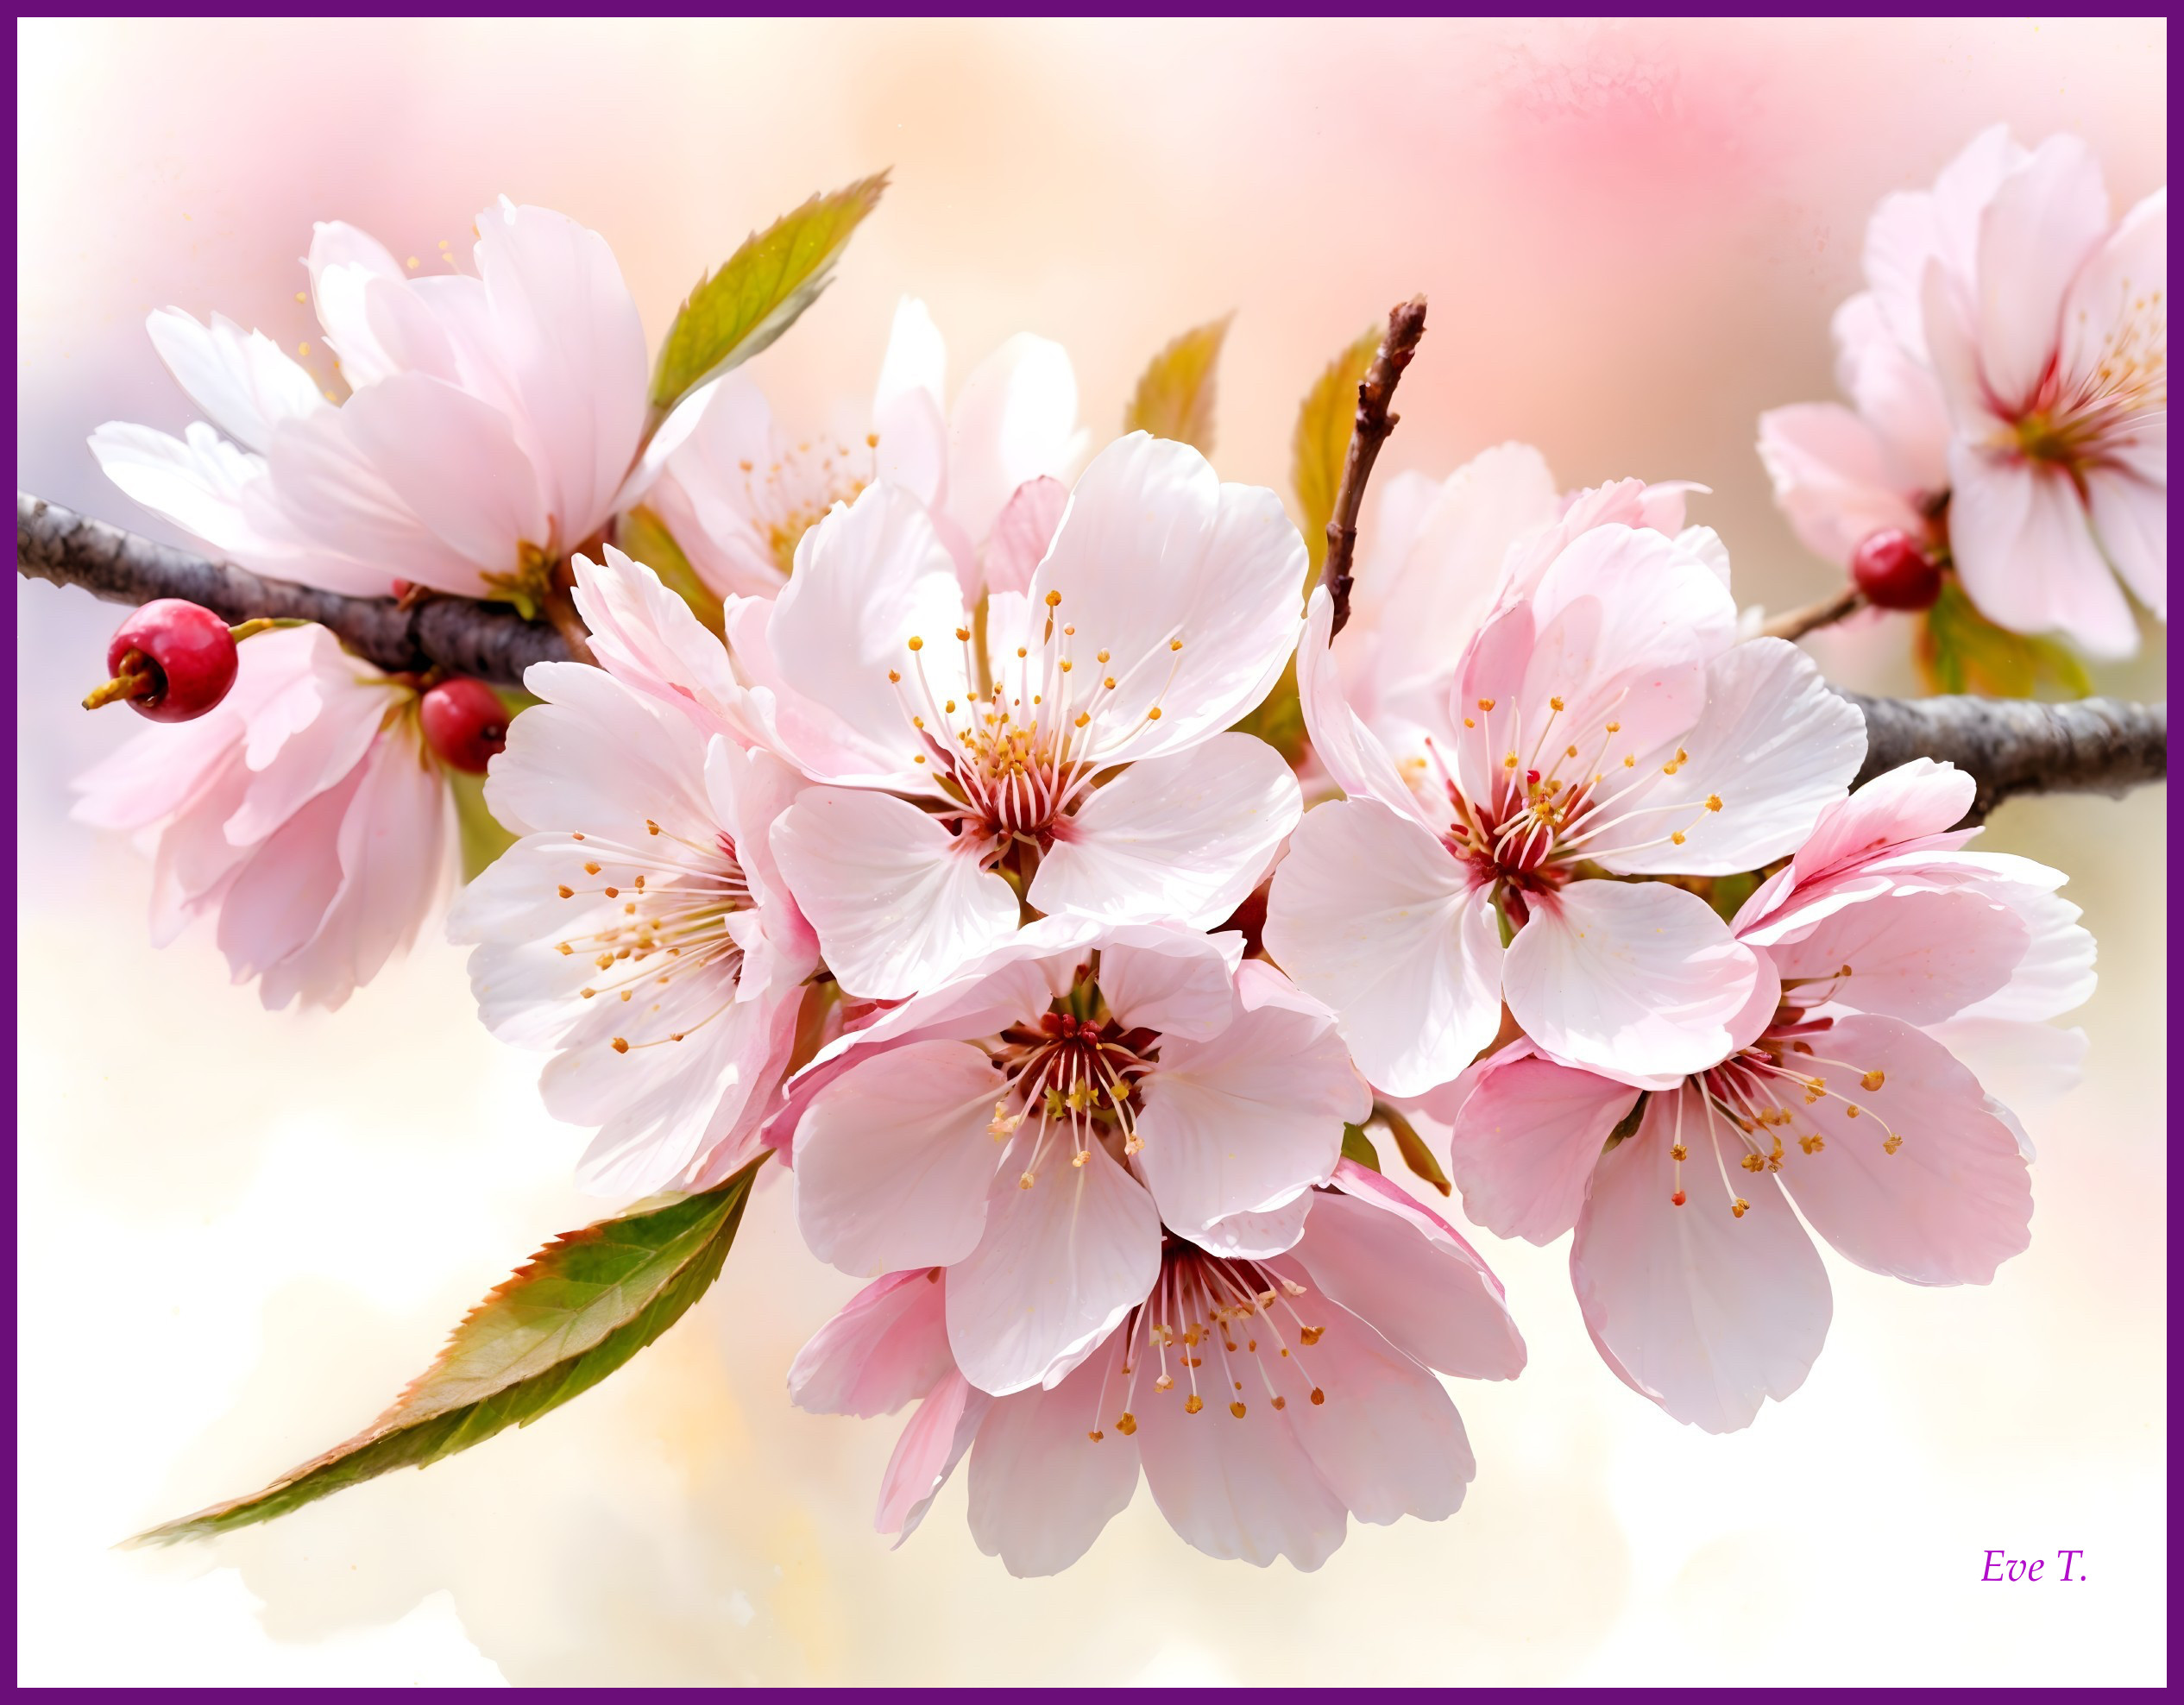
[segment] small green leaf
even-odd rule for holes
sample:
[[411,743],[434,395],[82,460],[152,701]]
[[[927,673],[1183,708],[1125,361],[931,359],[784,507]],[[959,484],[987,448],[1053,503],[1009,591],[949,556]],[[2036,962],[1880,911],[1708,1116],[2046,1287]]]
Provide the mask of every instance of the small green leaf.
[[1451,1194],[1451,1183],[1428,1145],[1404,1115],[1384,1102],[1375,1102],[1371,1119],[1388,1131],[1395,1142],[1399,1154],[1413,1173],[1429,1182],[1444,1199]]
[[680,309],[660,352],[650,394],[656,418],[663,417],[692,390],[762,351],[785,331],[829,283],[833,267],[857,227],[876,205],[888,184],[884,171],[829,194],[816,195],[763,231],[752,234],[719,270],[701,280]]
[[1376,1173],[1382,1172],[1382,1167],[1376,1150],[1363,1127],[1356,1124],[1345,1123],[1342,1151],[1342,1156]]
[[724,602],[704,582],[657,513],[641,504],[621,515],[615,523],[616,544],[631,557],[651,569],[668,588],[682,597],[703,625],[718,636],[723,631]]
[[1301,758],[1307,741],[1293,657],[1261,704],[1234,725],[1232,731],[1252,734],[1275,747],[1292,766]]
[[1312,573],[1318,576],[1326,551],[1325,529],[1333,513],[1357,406],[1357,389],[1377,350],[1382,328],[1375,324],[1332,361],[1303,398],[1293,435],[1291,483],[1300,507],[1301,529],[1307,546]]
[[1218,362],[1228,330],[1234,313],[1185,331],[1163,348],[1147,366],[1123,413],[1123,433],[1142,430],[1156,437],[1187,444],[1210,457],[1213,448]]
[[2083,698],[2092,692],[2092,683],[2080,661],[2057,640],[2017,633],[1998,626],[1981,615],[1953,575],[1944,580],[1941,596],[1926,613],[1916,649],[1922,669],[1934,691],[1953,694],[1971,692],[2001,697],[2032,698],[2042,683],[2051,683],[2063,697]]
[[607,1378],[673,1325],[719,1276],[764,1155],[714,1189],[686,1196],[654,1199],[551,1242],[467,1316],[430,1368],[364,1431],[249,1496],[223,1503],[138,1535],[129,1545],[165,1544],[215,1535],[275,1518],[337,1491],[403,1467],[422,1467],[473,1445],[513,1425],[526,1425]]
[[473,881],[519,838],[504,827],[491,814],[484,797],[485,777],[451,770],[447,774],[454,801],[458,828],[463,879],[466,883]]

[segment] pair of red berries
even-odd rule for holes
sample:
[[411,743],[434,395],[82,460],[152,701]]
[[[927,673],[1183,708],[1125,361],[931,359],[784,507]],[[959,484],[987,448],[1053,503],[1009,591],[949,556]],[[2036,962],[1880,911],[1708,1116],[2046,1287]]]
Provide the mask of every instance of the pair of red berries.
[[1870,604],[1883,610],[1922,611],[1935,606],[1942,588],[1942,569],[1910,533],[1899,529],[1886,529],[1870,535],[1856,547],[1850,567],[1852,581]]
[[[123,696],[139,714],[158,722],[180,722],[203,715],[223,702],[238,673],[237,632],[212,612],[183,599],[160,599],[141,606],[116,631],[108,648],[107,666],[115,678],[85,702],[91,707]],[[483,681],[455,676],[437,683],[422,695],[420,716],[425,739],[440,758],[452,767],[473,774],[485,773],[488,760],[506,746],[508,714],[499,696]]]

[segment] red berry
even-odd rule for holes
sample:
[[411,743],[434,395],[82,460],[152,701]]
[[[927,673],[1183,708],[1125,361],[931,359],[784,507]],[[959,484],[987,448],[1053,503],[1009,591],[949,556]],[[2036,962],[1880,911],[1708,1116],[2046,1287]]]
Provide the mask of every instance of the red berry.
[[212,709],[223,699],[236,681],[238,667],[237,647],[226,622],[209,610],[185,600],[167,598],[143,604],[116,631],[107,652],[107,668],[117,678],[124,673],[124,660],[132,651],[141,658],[135,670],[154,676],[152,686],[128,701],[139,713],[158,722],[174,722],[193,719]]
[[1898,529],[1886,529],[1869,535],[1857,547],[1851,563],[1852,580],[1871,604],[1879,608],[1908,611],[1925,610],[1935,604],[1942,588],[1942,571],[1911,534]]
[[485,774],[489,759],[506,747],[508,714],[500,699],[485,683],[472,677],[454,677],[443,682],[425,692],[420,713],[425,737],[434,752],[451,767],[473,774]]

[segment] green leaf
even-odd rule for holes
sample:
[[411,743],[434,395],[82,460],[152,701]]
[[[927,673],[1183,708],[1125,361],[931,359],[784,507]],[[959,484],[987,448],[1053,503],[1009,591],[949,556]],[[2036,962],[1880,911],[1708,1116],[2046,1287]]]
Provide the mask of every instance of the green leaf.
[[1382,1172],[1382,1168],[1377,1152],[1363,1128],[1356,1124],[1345,1123],[1342,1150],[1342,1156],[1376,1173]]
[[719,1276],[764,1155],[714,1189],[686,1196],[658,1198],[554,1240],[470,1312],[430,1368],[365,1431],[249,1496],[222,1503],[136,1536],[129,1545],[165,1544],[215,1535],[274,1519],[335,1492],[402,1467],[423,1467],[487,1439],[511,1425],[525,1425],[606,1379],[676,1323]]
[[1210,457],[1213,448],[1218,362],[1232,317],[1233,313],[1183,332],[1162,349],[1147,366],[1123,413],[1123,433],[1142,430],[1156,437],[1187,444]]
[[1383,1102],[1375,1102],[1371,1119],[1389,1131],[1406,1165],[1417,1175],[1429,1182],[1444,1199],[1451,1194],[1451,1184],[1429,1146],[1401,1113]]
[[1293,434],[1291,483],[1300,510],[1300,526],[1307,546],[1312,573],[1317,576],[1326,552],[1325,528],[1332,516],[1357,406],[1357,389],[1376,352],[1382,329],[1375,324],[1334,359],[1308,391],[1300,406]]
[[1301,758],[1306,744],[1306,733],[1296,677],[1293,657],[1262,703],[1234,726],[1232,731],[1253,734],[1275,747],[1293,767]]
[[1945,578],[1940,597],[1926,614],[1917,647],[1917,658],[1933,691],[1954,694],[1971,692],[2001,697],[2032,698],[2043,683],[2051,684],[2063,697],[2083,698],[2092,692],[2092,683],[2078,657],[2056,640],[2013,632],[1992,624],[1979,612],[1954,576]]
[[833,267],[856,228],[877,204],[888,183],[884,171],[838,191],[813,198],[761,232],[752,233],[719,270],[701,280],[680,309],[660,352],[650,394],[656,417],[663,417],[692,390],[762,351],[785,331],[829,283]]
[[491,814],[484,797],[485,777],[450,770],[448,775],[456,808],[463,882],[471,882],[519,838],[504,827]]
[[616,544],[631,557],[651,569],[668,588],[682,597],[703,625],[717,636],[723,632],[724,603],[703,582],[662,519],[649,507],[640,505],[620,516],[615,524]]

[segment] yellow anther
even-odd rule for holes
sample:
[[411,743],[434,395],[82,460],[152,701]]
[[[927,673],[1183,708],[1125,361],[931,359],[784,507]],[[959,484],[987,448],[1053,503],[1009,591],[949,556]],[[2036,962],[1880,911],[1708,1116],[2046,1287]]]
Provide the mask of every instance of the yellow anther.
[[1072,1164],[1073,1167],[1080,1169],[1086,1165],[1088,1159],[1089,1151],[1079,1151],[1073,1156]]
[[1513,752],[1507,754],[1503,762],[1506,770],[1513,771],[1517,767],[1519,760],[1516,753]]
[[1111,660],[1111,652],[1104,649],[1096,653],[1096,660],[1104,664]]
[[618,1036],[613,1039],[612,1046],[618,1054],[626,1054],[629,1048],[629,1044],[625,1038]]
[[968,627],[960,626],[955,629],[955,637],[960,641],[968,641],[971,637],[971,631]]
[[1884,1141],[1883,1146],[1885,1152],[1891,1155],[1902,1147],[1903,1139],[1899,1135],[1892,1134]]
[[1195,1415],[1202,1411],[1204,1405],[1201,1398],[1195,1392],[1186,1398],[1184,1405],[1185,1412],[1188,1414]]
[[586,987],[580,991],[582,997],[587,999],[594,997],[597,991],[595,988]]
[[1060,660],[1059,666],[1061,671],[1065,673],[1070,672],[1074,666],[1071,659],[1064,658]]
[[1722,801],[1718,794],[1710,794],[1706,802],[1706,808],[1711,812],[1719,812],[1722,808]]
[[1634,755],[1627,755],[1622,761],[1624,767],[1634,767],[1635,761]]
[[1028,658],[1028,649],[1021,646],[1016,649],[1016,655],[1020,660]]
[[557,886],[557,896],[564,899],[575,897],[573,889],[566,884]]
[[582,867],[587,874],[596,875],[600,873],[601,867],[597,862],[587,861]]
[[1559,713],[1565,708],[1564,702],[1560,696],[1551,696],[1550,700],[1550,705],[1552,711]]
[[1463,719],[1463,726],[1467,728],[1476,727],[1476,722],[1472,718],[1467,717]]
[[1316,1345],[1323,1335],[1325,1329],[1322,1326],[1309,1326],[1301,1328],[1300,1335],[1302,1343],[1306,1347]]
[[1570,758],[1575,758],[1579,755],[1578,749],[1574,744],[1566,747],[1564,755]]
[[891,668],[888,671],[888,679],[891,683],[899,683],[901,677],[899,672]]
[[1605,732],[1611,735],[1620,733],[1621,727],[1620,721],[1610,721],[1605,725]]
[[1170,649],[1172,652],[1180,651],[1183,647],[1183,641],[1178,638],[1170,640]]
[[646,826],[649,834],[652,836],[658,836],[662,832],[657,822],[647,819]]
[[1021,1175],[1019,1181],[1019,1189],[1028,1190],[1034,1186],[1035,1176],[1031,1172],[1028,1171]]
[[1680,1162],[1688,1158],[1688,1150],[1685,1146],[1679,1143],[1672,1146],[1670,1152],[1672,1160]]
[[[1174,1382],[1173,1375],[1163,1373],[1154,1381],[1154,1387],[1156,1391],[1164,1392],[1173,1387]],[[1165,1328],[1161,1328],[1161,1342],[1165,1343],[1170,1342],[1172,1335],[1168,1334]]]
[[1230,1411],[1235,1418],[1243,1419],[1246,1413],[1246,1406],[1243,1401],[1237,1400],[1230,1402]]
[[1861,1086],[1869,1092],[1881,1088],[1885,1082],[1885,1073],[1879,1069],[1874,1069],[1863,1074],[1861,1078]]
[[1685,844],[1686,837],[1683,831],[1672,831],[1671,838],[1672,844],[1678,846]]
[[1481,698],[1476,701],[1476,708],[1482,712],[1489,712],[1494,709],[1496,702],[1493,698]]
[[1161,708],[1156,705],[1149,708],[1147,714],[1148,720],[1155,721],[1161,719]]
[[1845,1103],[1845,1117],[1854,1119],[1859,1116],[1860,1109],[1854,1104]]
[[914,652],[922,651],[923,643],[922,638],[918,636],[911,636],[907,642],[909,650]]
[[1116,687],[1116,678],[1111,676],[1104,678],[1104,685],[1105,689],[1111,690]]
[[1742,1198],[1737,1198],[1733,1200],[1731,1211],[1734,1217],[1741,1218],[1749,1209],[1749,1203]]
[[1312,1390],[1310,1395],[1310,1400],[1313,1405],[1318,1406],[1324,1405],[1325,1400],[1324,1390],[1315,1386]]
[[1104,1439],[1105,1435],[1102,1430],[1095,1428],[1089,1431],[1086,1436],[1091,1442],[1098,1443]]
[[1286,1410],[1286,1397],[1277,1394],[1272,1400],[1272,1406],[1278,1411]]
[[1089,714],[1080,712],[1074,720],[1074,726],[1079,728],[1083,728],[1088,725],[1091,719]]
[[1044,602],[1049,609],[1058,607],[1062,601],[1062,596],[1059,590],[1051,589],[1044,595]]
[[620,890],[617,887],[610,885],[603,889],[604,897],[611,899],[619,897]]
[[1822,1152],[1824,1148],[1824,1138],[1817,1133],[1799,1138],[1800,1147],[1806,1154],[1813,1155]]
[[1129,1412],[1123,1412],[1116,1423],[1117,1430],[1125,1436],[1133,1435],[1136,1430],[1137,1424],[1133,1414]]
[[1744,1169],[1754,1173],[1758,1173],[1765,1169],[1765,1162],[1759,1154],[1747,1152],[1742,1158],[1740,1163]]

